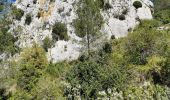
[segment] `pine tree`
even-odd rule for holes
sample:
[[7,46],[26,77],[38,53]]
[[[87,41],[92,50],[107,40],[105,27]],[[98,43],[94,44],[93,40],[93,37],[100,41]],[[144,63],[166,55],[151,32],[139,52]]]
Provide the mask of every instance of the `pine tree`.
[[75,19],[74,25],[76,29],[76,34],[80,37],[86,37],[87,46],[88,52],[89,55],[90,53],[90,45],[92,41],[100,32],[99,32],[101,28],[103,21],[102,15],[100,13],[100,7],[98,3],[96,2],[98,1],[90,0],[81,0],[79,3],[77,13],[79,18],[76,21]]

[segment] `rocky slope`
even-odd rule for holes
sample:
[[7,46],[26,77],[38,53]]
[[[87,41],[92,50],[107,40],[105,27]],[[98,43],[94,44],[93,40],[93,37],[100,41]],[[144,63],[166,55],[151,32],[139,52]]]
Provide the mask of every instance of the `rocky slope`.
[[[19,40],[15,43],[21,48],[28,47],[32,45],[34,41],[35,42],[41,44],[42,44],[42,40],[43,40],[47,37],[51,38],[52,40],[52,26],[57,22],[65,23],[67,27],[67,33],[69,37],[70,37],[68,41],[61,40],[57,41],[53,47],[48,49],[48,54],[47,52],[48,59],[53,61],[54,62],[60,61],[63,60],[70,60],[77,59],[82,49],[81,40],[83,39],[77,36],[76,36],[74,27],[73,26],[73,20],[78,18],[76,12],[78,0],[17,0],[14,4],[18,8],[22,9],[24,11],[24,15],[21,19],[21,21],[19,21],[15,20],[10,30],[15,36],[19,37]],[[133,4],[136,0],[106,0],[105,3],[110,5],[110,9],[105,10],[101,10],[101,13],[104,19],[104,23],[101,30],[102,33],[109,38],[113,35],[118,38],[121,37],[126,36],[129,31],[133,30],[137,23],[138,24],[140,20],[145,19],[152,19],[152,9],[153,5],[151,1],[149,0],[138,0],[142,3],[142,7],[141,7],[137,9],[133,6]],[[28,25],[25,24],[26,16],[29,14],[31,17],[31,23]],[[116,17],[121,15],[125,16],[124,17],[123,19]]]

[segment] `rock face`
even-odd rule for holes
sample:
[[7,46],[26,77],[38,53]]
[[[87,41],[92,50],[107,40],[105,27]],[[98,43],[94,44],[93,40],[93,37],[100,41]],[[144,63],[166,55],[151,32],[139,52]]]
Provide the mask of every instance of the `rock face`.
[[[77,36],[76,36],[74,28],[72,24],[73,24],[73,20],[77,18],[76,12],[78,0],[19,0],[15,2],[16,7],[21,9],[24,11],[24,15],[21,19],[21,21],[14,21],[14,22],[10,30],[14,35],[19,37],[19,41],[15,43],[22,48],[31,46],[33,42],[37,43],[42,44],[42,40],[47,37],[51,38],[52,40],[52,27],[56,22],[60,22],[66,24],[68,32],[67,33],[69,37],[70,37],[68,41],[65,41],[61,40],[57,41],[53,47],[49,49],[47,54],[48,58],[54,62],[64,60],[70,60],[77,59],[80,53],[82,46],[80,42],[82,39]],[[133,6],[133,5],[136,0],[106,0],[105,3],[106,4],[110,5],[110,8],[106,10],[101,10],[101,14],[102,14],[105,22],[101,30],[101,32],[105,34],[109,37],[113,35],[118,38],[118,37],[122,37],[127,35],[128,31],[131,31],[135,26],[142,19],[152,19],[151,9],[153,6],[152,2],[148,0],[138,0],[142,5],[143,6],[137,9]],[[29,25],[25,24],[26,16],[29,14],[31,17],[31,22]]]

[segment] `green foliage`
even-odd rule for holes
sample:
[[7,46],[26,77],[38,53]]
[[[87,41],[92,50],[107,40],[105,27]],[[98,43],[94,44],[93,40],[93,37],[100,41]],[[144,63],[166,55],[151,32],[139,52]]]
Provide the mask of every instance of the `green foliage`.
[[170,8],[170,1],[168,0],[153,0],[154,6],[154,8],[156,12],[159,11],[163,10],[168,9]]
[[46,52],[48,52],[48,48],[51,48],[53,43],[52,44],[52,40],[48,37],[46,37],[43,41],[43,48],[44,48]]
[[26,65],[22,65],[22,69],[21,70],[20,69],[21,73],[18,79],[18,86],[23,89],[29,92],[29,90],[30,92],[33,87],[34,89],[34,87],[38,81],[38,80],[42,74],[41,75],[41,71],[40,73],[39,70],[33,65],[28,65],[24,64]]
[[57,23],[53,26],[52,35],[53,39],[56,41],[61,40],[65,40],[66,42],[69,38],[69,37],[67,33],[67,28],[65,24],[61,23],[57,22],[59,23]]
[[103,49],[106,53],[111,53],[112,51],[112,45],[111,44],[107,42],[107,43],[104,44]]
[[126,38],[125,45],[126,55],[125,53],[127,60],[128,58],[128,61],[134,64],[145,64],[147,62],[146,59],[146,58],[154,53],[155,53],[156,45],[157,41],[158,43],[158,39],[160,35],[161,34],[157,31],[156,30],[156,26],[155,26],[157,22],[158,21],[149,21],[145,20],[147,21],[143,21],[134,32],[128,34],[128,37]]
[[26,15],[25,24],[30,25],[30,24],[32,20],[32,16],[29,14]]
[[17,52],[17,48],[14,43],[16,42],[16,38],[14,38],[14,36],[10,33],[8,32],[10,23],[11,23],[9,19],[1,19],[0,22],[0,53],[7,52],[5,53],[15,54]]
[[155,19],[159,20],[160,21],[164,24],[166,24],[170,23],[170,8],[169,10],[170,6],[170,1],[168,0],[155,0],[153,1],[154,5],[154,9],[155,11],[154,15]]
[[155,19],[159,20],[160,21],[164,24],[166,24],[170,23],[170,10],[168,9],[164,10],[157,11],[154,15]]
[[0,12],[4,10],[4,5],[1,5],[0,3]]
[[161,72],[162,79],[163,83],[169,87],[170,87],[170,61],[169,57],[168,57],[165,62],[165,65],[162,67]]
[[13,54],[18,50],[15,48],[14,42],[16,41],[14,37],[9,33],[3,33],[1,30],[0,33],[0,52],[3,53],[1,52],[5,52]]
[[169,96],[168,95],[169,89],[166,87],[165,87],[158,85],[153,85],[148,82],[145,82],[145,85],[141,86],[142,87],[134,86],[129,86],[127,90],[125,90],[124,95],[125,93],[125,98],[129,100],[144,100],[142,99],[149,100],[169,100]]
[[36,44],[34,44],[32,48],[25,48],[23,51],[21,55],[22,57],[22,61],[23,63],[27,63],[33,65],[39,69],[44,69],[45,67],[48,63],[45,53],[44,49],[39,46]]
[[51,76],[56,77],[60,77],[66,73],[69,68],[69,64],[66,62],[59,62],[55,64],[49,64],[46,70],[48,74],[49,73]]
[[65,100],[65,98],[63,96],[63,91],[62,87],[63,88],[61,83],[59,82],[61,81],[55,78],[55,79],[50,78],[50,76],[48,76],[44,75],[39,81],[37,84],[37,88],[35,89],[33,93],[35,93],[33,94],[37,96],[33,99],[40,100]]
[[17,82],[19,86],[19,87],[27,91],[31,91],[32,87],[33,89],[34,87],[38,81],[38,80],[42,74],[43,68],[44,70],[47,65],[47,58],[46,58],[44,49],[43,49],[37,45],[35,43],[32,48],[28,48],[24,50],[22,54],[20,73],[18,80],[18,82]]
[[104,2],[105,4],[104,0],[96,0],[96,4],[98,4],[98,5],[102,10],[105,5]]
[[142,3],[139,1],[135,1],[133,4],[133,6],[137,9],[142,7]]
[[[65,62],[60,62],[53,64],[48,62],[44,51],[51,47],[52,42],[47,36],[43,41],[43,45],[44,49],[39,46],[35,44],[30,48],[26,48],[21,52],[21,56],[17,62],[3,63],[0,64],[0,99],[19,100],[65,100],[64,95],[68,97],[68,99],[76,99],[78,95],[82,99],[88,100],[91,99],[107,99],[101,97],[107,97],[113,100],[146,100],[170,100],[170,40],[170,36],[169,31],[157,30],[157,29],[162,23],[164,24],[169,23],[169,19],[168,0],[163,0],[162,2],[166,1],[165,7],[156,5],[156,9],[155,18],[159,21],[153,20],[144,20],[130,33],[126,37],[117,39],[113,36],[111,41],[105,42],[99,51],[90,51],[90,55],[81,56],[79,60],[71,63]],[[84,0],[79,2],[79,7],[77,11],[79,19],[74,20],[74,25],[76,29],[76,34],[80,37],[84,37],[88,34],[91,38],[95,36],[99,33],[103,20],[99,10],[108,5],[104,4],[104,0]],[[16,50],[14,45],[15,39],[8,31],[10,22],[9,18],[8,20],[2,20],[0,24],[0,52],[13,52]],[[68,40],[67,29],[64,23],[56,23],[53,28],[52,36],[55,41],[59,40]],[[18,21],[22,16],[22,11],[15,11],[16,15],[19,14]],[[143,6],[139,4],[133,4],[138,8]],[[105,96],[101,96],[100,91],[105,92]],[[30,25],[30,17],[26,21]],[[156,0],[158,1],[162,4],[160,0]]]
[[18,8],[15,7],[17,6],[13,6],[12,9],[12,13],[11,13],[14,18],[14,19],[18,20],[22,20],[21,19],[24,14],[24,11]]
[[80,8],[78,10],[77,8],[77,13],[79,18],[74,21],[74,25],[76,33],[76,35],[83,38],[84,37],[89,34],[89,35],[94,36],[99,33],[99,31],[102,25],[103,21],[102,15],[100,13],[100,8],[99,8],[94,0],[83,0],[79,2],[79,5],[83,5],[78,7]]
[[[101,63],[101,59],[95,60],[94,61],[95,56],[94,58],[90,58],[89,60],[84,60],[86,61],[77,63],[67,75],[67,79],[71,84],[73,87],[77,87],[80,85],[82,93],[81,96],[87,99],[90,98],[96,98],[97,95],[99,91],[103,90],[108,91],[106,90],[110,88],[112,89],[113,87],[118,88],[123,88],[122,86],[126,78],[125,72],[121,71],[121,67],[120,67],[116,64],[112,62],[108,63],[106,62]],[[106,58],[108,57],[103,57],[103,59]],[[105,61],[104,59],[103,61]]]
[[113,7],[108,3],[105,3],[104,0],[96,0],[95,2],[96,4],[100,9],[107,10]]

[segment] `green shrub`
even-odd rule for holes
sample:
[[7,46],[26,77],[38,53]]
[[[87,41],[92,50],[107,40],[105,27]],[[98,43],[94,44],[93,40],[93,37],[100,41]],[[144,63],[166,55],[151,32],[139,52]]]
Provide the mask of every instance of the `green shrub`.
[[96,4],[101,8],[99,9],[103,9],[105,4],[104,5],[104,0],[96,0]]
[[69,40],[69,37],[67,33],[67,28],[65,24],[61,23],[57,22],[59,23],[57,23],[53,26],[52,35],[53,39],[56,41],[61,40],[65,40],[65,41]]
[[74,20],[73,24],[75,28],[76,32],[76,35],[82,38],[86,36],[85,30],[84,26],[85,28],[85,24],[83,24],[82,20],[78,19],[77,19],[75,20]]
[[135,1],[133,4],[133,6],[137,9],[142,7],[142,3],[139,1]]
[[168,86],[169,88],[170,86],[170,59],[168,57],[166,61],[165,60],[165,64],[162,68],[161,73],[161,79],[163,84]]
[[[36,91],[33,92],[35,93],[31,93],[35,96],[33,96],[34,98],[34,100],[65,100],[65,98],[63,96],[63,85],[61,81],[62,80],[60,80],[55,77],[52,79],[47,75],[45,75],[41,78],[40,78],[39,82],[37,84],[38,86],[36,87]],[[26,100],[28,100],[27,98]]]
[[44,48],[46,52],[48,52],[48,48],[51,48],[53,44],[52,40],[48,37],[46,37],[43,41],[43,48]]
[[1,19],[0,22],[0,53],[1,53],[5,52],[13,55],[14,54],[17,52],[17,45],[16,47],[14,43],[18,40],[12,35],[12,34],[8,32],[10,23],[11,23],[10,20],[6,19]]
[[126,19],[124,14],[123,14],[119,16],[119,20],[125,20]]
[[0,3],[0,12],[4,10],[4,5],[1,5]]
[[75,87],[79,85],[80,85],[82,93],[81,96],[87,99],[92,98],[96,98],[97,94],[100,90],[107,90],[108,88],[112,89],[114,87],[122,87],[122,83],[124,80],[124,72],[121,72],[120,67],[119,68],[116,64],[112,63],[112,65],[101,65],[95,61],[91,59],[89,60],[85,60],[87,61],[77,63],[67,75],[67,79],[71,84],[74,88]]
[[84,0],[80,2],[79,3],[79,8],[77,10],[77,14],[79,18],[78,17],[75,21],[74,19],[73,26],[75,27],[75,31],[76,35],[82,38],[86,36],[87,36],[87,35],[92,37],[97,35],[99,32],[100,34],[99,30],[100,30],[103,23],[103,18],[100,12],[100,10],[99,6],[97,6],[96,2],[92,0]]
[[169,24],[170,22],[170,10],[168,9],[164,10],[161,10],[154,13],[155,20],[156,19],[160,21],[164,24]]
[[30,92],[36,85],[36,84],[39,80],[42,75],[43,70],[45,69],[48,63],[45,53],[44,49],[39,46],[36,44],[34,44],[33,47],[29,48],[25,48],[22,53],[21,56],[22,58],[20,62],[21,62],[19,70],[20,72],[19,71],[19,76],[17,80],[17,83],[20,88],[28,92]]
[[113,7],[108,3],[106,3],[104,7],[105,10],[111,9]]
[[23,66],[22,64],[22,69],[20,71],[21,73],[19,77],[17,83],[18,81],[18,86],[23,89],[29,92],[33,89],[35,85],[38,81],[38,80],[41,76],[42,75],[41,72],[40,72],[36,69],[34,65],[28,65],[24,64]]
[[112,51],[112,45],[108,42],[104,44],[103,50],[107,53],[111,53]]
[[151,56],[155,51],[156,53],[156,44],[158,40],[160,34],[159,31],[156,30],[157,26],[156,28],[157,24],[158,26],[157,21],[151,20],[152,21],[148,20],[145,20],[147,21],[143,21],[134,31],[134,32],[128,34],[127,38],[125,39],[127,39],[125,43],[125,49],[126,51],[125,55],[128,60],[129,58],[128,62],[130,62],[134,64],[144,64],[148,61],[145,59],[149,56]]
[[29,14],[27,14],[26,17],[25,24],[30,25],[30,24],[32,20],[32,16]]
[[46,70],[47,72],[48,73],[52,76],[56,78],[57,76],[57,78],[63,76],[64,76],[64,75],[67,71],[68,69],[69,71],[69,67],[70,67],[68,63],[66,62],[59,62],[55,64],[49,64]]
[[115,35],[112,35],[111,37],[111,41],[112,40],[116,39]]
[[154,8],[155,12],[163,10],[168,10],[170,7],[170,1],[168,0],[153,0],[154,6]]
[[21,19],[24,14],[24,11],[18,8],[15,7],[17,6],[13,6],[12,9],[12,17],[13,15],[14,19],[18,20],[22,20]]

